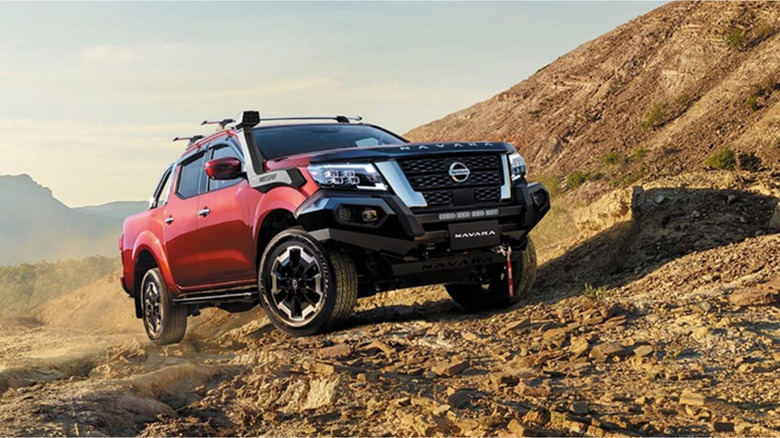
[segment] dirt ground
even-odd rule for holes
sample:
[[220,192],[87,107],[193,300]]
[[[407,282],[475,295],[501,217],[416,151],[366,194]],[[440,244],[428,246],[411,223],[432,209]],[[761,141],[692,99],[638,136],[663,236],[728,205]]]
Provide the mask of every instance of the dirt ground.
[[193,319],[184,343],[161,348],[149,344],[113,276],[45,304],[24,317],[0,322],[0,435],[185,435],[343,435],[398,436],[466,435],[471,436],[780,435],[780,306],[780,235],[772,224],[777,214],[778,189],[774,174],[752,176],[706,173],[613,194],[609,201],[567,212],[578,219],[576,236],[567,235],[540,248],[541,263],[534,295],[509,310],[468,315],[452,302],[440,286],[390,292],[360,300],[354,316],[336,332],[295,340],[273,330],[259,308],[241,315],[209,310]]

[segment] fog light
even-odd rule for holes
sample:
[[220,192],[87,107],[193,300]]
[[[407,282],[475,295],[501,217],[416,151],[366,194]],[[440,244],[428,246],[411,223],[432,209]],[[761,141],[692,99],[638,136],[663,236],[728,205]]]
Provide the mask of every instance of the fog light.
[[373,222],[377,220],[378,218],[378,213],[376,209],[372,208],[366,208],[362,210],[361,218],[362,217],[363,222]]
[[338,220],[343,223],[349,223],[354,221],[354,217],[352,209],[344,205],[338,207],[336,212]]
[[547,197],[546,193],[542,190],[538,190],[531,195],[532,196],[532,200],[534,204],[537,208],[543,208],[547,203]]

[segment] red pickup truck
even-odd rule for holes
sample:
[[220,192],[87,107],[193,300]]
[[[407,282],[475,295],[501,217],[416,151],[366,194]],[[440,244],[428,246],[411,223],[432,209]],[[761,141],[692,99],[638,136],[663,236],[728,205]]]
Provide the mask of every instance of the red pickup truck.
[[245,111],[237,121],[223,119],[216,134],[194,137],[180,158],[165,168],[146,211],[126,218],[119,242],[123,265],[122,287],[135,302],[135,316],[142,319],[149,338],[156,344],[178,343],[185,334],[188,316],[198,315],[201,308],[215,306],[231,312],[246,311],[260,303],[275,327],[298,337],[323,332],[349,316],[357,298],[399,288],[442,283],[455,301],[470,311],[509,306],[529,294],[536,272],[535,251],[528,234],[549,209],[549,195],[542,185],[525,181],[526,163],[510,144],[483,142],[411,143],[387,130],[345,116],[323,117],[261,118],[257,111]]

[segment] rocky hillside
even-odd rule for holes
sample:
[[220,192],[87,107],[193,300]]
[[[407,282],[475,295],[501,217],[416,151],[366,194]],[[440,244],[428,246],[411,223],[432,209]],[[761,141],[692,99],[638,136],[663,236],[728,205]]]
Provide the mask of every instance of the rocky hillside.
[[[408,133],[415,140],[491,138],[515,143],[529,159],[535,176],[580,182],[577,189],[555,194],[551,211],[534,232],[540,268],[532,294],[511,309],[467,314],[438,286],[388,292],[360,300],[354,315],[333,333],[292,339],[275,330],[259,308],[238,315],[210,309],[189,320],[190,330],[181,344],[157,348],[147,341],[115,274],[41,304],[23,316],[0,318],[0,435],[224,436],[780,436],[780,395],[777,376],[780,367],[780,156],[775,138],[780,121],[780,77],[771,76],[780,71],[780,5],[753,3],[671,3],[573,51],[501,95]],[[703,171],[706,158],[725,147],[760,158],[749,170]],[[713,167],[731,167],[725,154]]]
[[563,56],[515,86],[487,100],[410,131],[406,137],[418,141],[494,139],[514,143],[529,161],[532,175],[551,174],[564,179],[576,171],[603,181],[602,193],[612,186],[627,185],[639,179],[705,168],[706,158],[727,146],[737,153],[754,153],[765,167],[780,168],[780,4],[749,2],[672,2],[627,23]]
[[150,202],[144,201],[117,201],[99,205],[79,207],[75,208],[76,210],[100,216],[117,219],[117,220],[122,221],[128,216],[143,211],[148,208]]
[[191,321],[192,329],[182,344],[157,349],[145,338],[115,275],[41,305],[15,326],[0,320],[0,435],[125,435],[162,436],[242,435],[395,436],[641,436],[653,435],[780,436],[776,374],[780,367],[780,281],[780,235],[776,234],[778,182],[770,178],[745,179],[729,173],[708,172],[656,181],[596,203],[578,225],[583,234],[559,256],[542,257],[535,294],[511,310],[467,315],[452,302],[440,286],[395,291],[360,300],[354,316],[336,332],[305,338],[289,338],[274,330],[259,308],[236,316],[208,309]]

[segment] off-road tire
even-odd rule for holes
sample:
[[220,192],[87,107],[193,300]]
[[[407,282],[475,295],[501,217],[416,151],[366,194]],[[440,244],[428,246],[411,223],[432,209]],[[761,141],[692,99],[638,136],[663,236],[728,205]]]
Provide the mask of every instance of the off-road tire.
[[[146,334],[155,345],[166,345],[180,342],[184,337],[187,326],[188,308],[184,306],[174,304],[160,272],[159,268],[153,268],[146,272],[142,280],[140,293],[143,312],[143,321]],[[155,312],[159,318],[159,326],[155,328],[152,323]],[[156,294],[148,288],[157,288]],[[154,299],[155,294],[158,298]]]
[[508,307],[515,304],[529,295],[536,277],[537,263],[535,248],[533,242],[529,236],[526,248],[513,264],[514,290],[513,298],[509,298],[508,284],[506,277],[506,266],[500,266],[493,267],[494,271],[490,283],[484,284],[451,284],[444,286],[452,299],[468,311],[481,311]]
[[[275,327],[292,336],[306,336],[328,331],[352,314],[357,297],[357,274],[354,263],[349,256],[333,248],[327,248],[298,226],[282,231],[271,240],[265,249],[258,268],[258,280],[261,303],[269,319]],[[278,296],[285,293],[281,282],[288,284],[286,279],[282,280],[276,275],[276,291],[272,290],[274,286],[271,275],[275,275],[274,266],[278,267],[280,258],[284,261],[287,253],[292,260],[292,251],[300,251],[299,257],[305,256],[313,260],[308,261],[310,268],[315,261],[321,277],[321,305],[315,310],[310,320],[292,321],[298,315],[285,315],[283,308],[292,311],[290,307],[284,304],[280,305]],[[303,303],[310,307],[312,303]]]

